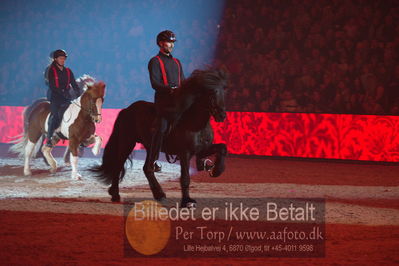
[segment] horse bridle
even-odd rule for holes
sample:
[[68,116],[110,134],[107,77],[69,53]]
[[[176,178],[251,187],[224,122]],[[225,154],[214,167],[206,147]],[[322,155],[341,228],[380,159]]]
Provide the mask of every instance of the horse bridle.
[[209,97],[210,104],[207,106],[207,110],[212,114],[217,113],[223,110],[221,109],[223,108],[218,107],[216,103],[215,97],[211,97],[213,96]]
[[[99,113],[98,114],[96,108],[94,108],[96,111],[94,112],[91,110],[94,109],[91,107],[96,106],[91,100],[90,103],[90,107],[88,111],[86,108],[84,108],[79,104],[75,101],[71,102],[74,103],[76,105],[82,110],[89,114],[91,117],[96,116],[101,116],[103,115]],[[103,97],[98,97],[101,98]],[[98,99],[97,97],[96,99]],[[103,99],[102,100],[103,102]]]

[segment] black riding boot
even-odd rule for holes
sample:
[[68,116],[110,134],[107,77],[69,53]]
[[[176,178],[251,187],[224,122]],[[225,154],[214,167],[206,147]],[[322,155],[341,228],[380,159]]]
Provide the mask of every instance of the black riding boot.
[[168,121],[160,115],[159,114],[153,124],[155,128],[151,141],[151,145],[148,152],[146,170],[150,171],[157,172],[161,171],[161,167],[157,164],[155,163],[158,158],[160,152],[162,147],[163,139],[168,127]]
[[163,138],[163,131],[159,130],[153,134],[150,148],[148,152],[147,163],[146,167],[147,171],[156,172],[160,171],[160,168],[155,162],[158,158],[161,149]]
[[55,130],[61,125],[63,115],[65,111],[69,105],[69,103],[50,102],[50,115],[48,123],[48,128],[47,141],[46,146],[50,147],[54,147],[51,141]]
[[52,141],[52,137],[56,128],[55,127],[54,115],[52,114],[51,113],[48,121],[48,125],[47,140],[45,145],[48,147],[52,148],[53,146]]

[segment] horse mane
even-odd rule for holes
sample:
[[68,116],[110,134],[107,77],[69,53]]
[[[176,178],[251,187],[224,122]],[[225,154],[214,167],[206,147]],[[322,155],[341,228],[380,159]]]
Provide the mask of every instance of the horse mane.
[[200,93],[204,91],[215,90],[226,87],[227,85],[228,76],[226,71],[222,69],[208,68],[209,69],[202,70],[198,69],[194,70],[188,79],[184,80],[182,84],[177,92],[180,93],[189,92]]
[[96,81],[97,80],[93,77],[87,74],[83,74],[82,76],[77,79],[76,78],[76,82],[81,91],[82,92],[86,91],[89,85],[93,85]]
[[176,116],[178,118],[194,104],[195,98],[206,93],[223,89],[227,86],[227,82],[228,78],[227,72],[222,69],[210,68],[203,70],[195,69],[188,79],[184,80],[181,86],[177,88],[175,94],[174,99],[177,113]]
[[91,96],[91,97],[95,99],[96,98],[104,98],[105,96],[105,88],[106,86],[104,82],[102,80],[91,85],[88,85],[88,88],[85,92],[85,94],[87,94]]

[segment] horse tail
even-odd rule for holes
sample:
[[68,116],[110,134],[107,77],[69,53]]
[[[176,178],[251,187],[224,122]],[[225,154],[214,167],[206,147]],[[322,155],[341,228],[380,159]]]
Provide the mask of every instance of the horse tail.
[[49,101],[45,98],[41,98],[39,99],[38,99],[30,105],[25,108],[23,112],[24,131],[24,133],[27,133],[30,119],[32,113],[36,108],[38,105],[44,102]]
[[9,152],[18,155],[18,157],[23,158],[23,157],[25,154],[25,147],[28,141],[28,138],[27,134],[23,134],[22,136],[20,135],[16,137],[20,137],[17,139],[10,142],[12,143],[16,143],[9,148]]
[[[47,99],[45,98],[40,98],[34,102],[30,105],[24,108],[22,115],[23,123],[23,133],[17,136],[13,137],[15,139],[9,142],[15,144],[11,146],[9,150],[11,153],[18,154],[19,157],[23,157],[25,153],[25,147],[28,141],[28,130],[30,118],[33,111],[40,104],[47,101]],[[35,148],[33,155],[35,157],[38,150],[39,149]],[[39,143],[40,141],[36,142]]]
[[126,173],[125,164],[126,160],[131,162],[130,154],[135,146],[136,140],[134,132],[134,117],[128,109],[122,109],[118,115],[116,120],[110,137],[104,149],[102,160],[102,164],[91,169],[94,173],[95,171],[97,180],[109,186],[116,179],[121,182]]

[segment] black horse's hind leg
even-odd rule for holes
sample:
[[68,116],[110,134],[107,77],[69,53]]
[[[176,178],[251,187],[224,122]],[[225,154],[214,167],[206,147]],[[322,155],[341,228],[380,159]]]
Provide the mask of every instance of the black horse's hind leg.
[[119,187],[119,180],[118,176],[115,176],[112,181],[112,185],[111,186],[108,190],[109,195],[111,195],[111,201],[114,202],[120,202]]
[[150,188],[153,194],[154,199],[159,200],[159,201],[164,199],[166,198],[166,194],[163,192],[162,188],[158,182],[154,174],[154,171],[148,170],[149,169],[147,166],[149,163],[149,155],[147,154],[145,163],[143,167],[143,170],[147,179],[149,183]]
[[[127,143],[127,140],[124,144],[120,143],[120,146],[119,151],[121,151],[118,155],[118,160],[119,161],[115,162],[114,166],[117,171],[112,174],[112,182],[111,186],[108,191],[111,196],[112,196],[111,201],[115,202],[119,202],[120,200],[119,189],[119,183],[122,179],[125,174],[126,170],[125,167],[125,163],[134,148],[134,147],[136,143],[132,137],[131,137]],[[125,136],[121,139],[127,139],[129,138]]]
[[181,176],[180,181],[182,192],[182,197],[181,206],[184,207],[194,207],[196,203],[195,199],[190,198],[189,191],[190,179],[189,168],[191,155],[187,153],[186,153],[179,156],[181,168]]
[[215,154],[216,156],[216,160],[213,168],[211,172],[212,177],[217,177],[221,175],[224,172],[225,168],[225,158],[227,154],[227,148],[225,144],[219,143],[221,144],[213,144],[206,150],[197,154],[196,156],[197,158],[196,162],[197,164],[197,170],[200,171],[204,170],[204,162],[203,158]]

